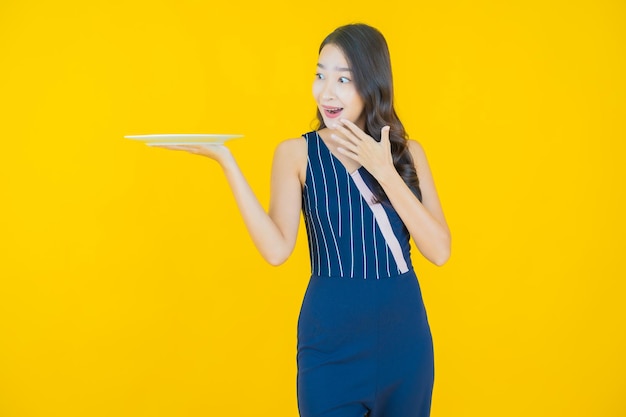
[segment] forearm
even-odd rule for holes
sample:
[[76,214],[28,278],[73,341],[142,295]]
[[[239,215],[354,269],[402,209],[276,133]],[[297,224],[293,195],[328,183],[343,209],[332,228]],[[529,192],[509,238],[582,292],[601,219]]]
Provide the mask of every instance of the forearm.
[[442,265],[448,260],[451,250],[451,242],[450,233],[446,224],[436,219],[418,199],[397,172],[394,170],[378,180],[390,200],[390,202],[405,224],[417,247],[428,260],[437,265]]
[[234,158],[231,156],[220,162],[244,222],[251,237],[256,247],[264,259],[269,263],[273,265],[278,265],[284,262],[292,252],[294,245],[281,233],[280,229],[261,204],[251,188]]

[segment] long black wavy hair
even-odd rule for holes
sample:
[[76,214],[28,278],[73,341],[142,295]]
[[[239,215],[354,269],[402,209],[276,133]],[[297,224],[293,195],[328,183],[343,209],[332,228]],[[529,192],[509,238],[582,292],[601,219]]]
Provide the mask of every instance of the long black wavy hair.
[[[334,45],[342,51],[352,71],[352,77],[358,92],[364,103],[365,132],[377,141],[381,141],[381,128],[390,125],[390,142],[394,166],[405,182],[421,202],[422,197],[418,179],[413,159],[408,148],[408,136],[394,108],[394,99],[392,75],[389,50],[385,39],[381,32],[371,26],[363,24],[349,24],[338,28],[326,37],[320,45],[319,52],[328,44]],[[377,201],[383,201],[386,196],[381,186],[377,183],[373,192]],[[320,129],[326,127],[322,116],[318,108],[317,115]]]

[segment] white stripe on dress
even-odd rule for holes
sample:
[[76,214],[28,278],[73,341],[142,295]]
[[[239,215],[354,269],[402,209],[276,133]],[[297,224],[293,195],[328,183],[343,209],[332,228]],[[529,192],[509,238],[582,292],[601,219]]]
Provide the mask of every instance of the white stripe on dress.
[[374,250],[375,254],[374,255],[376,267],[375,269],[376,271],[376,279],[379,279],[378,258],[377,244],[376,237],[376,220],[374,216],[372,219],[372,229],[374,244]]
[[371,209],[378,224],[380,230],[386,242],[399,269],[400,273],[408,272],[408,267],[403,255],[400,244],[392,229],[388,216],[384,209],[380,203],[372,203],[373,199],[373,194],[362,178],[358,170],[351,174],[355,184],[368,205]]
[[349,218],[350,232],[350,237],[351,259],[351,264],[350,277],[353,278],[354,276],[354,261],[355,257],[354,252],[354,245],[353,226],[351,194],[350,180],[348,172],[346,170],[346,176],[348,188],[348,202],[349,212],[350,220]]
[[[323,241],[326,252],[327,262],[329,275],[330,277],[331,272],[330,259],[328,247],[325,234],[324,232],[319,213],[319,206],[317,197],[317,193],[315,183],[314,177],[312,174],[311,178],[312,184],[312,188],[314,193],[315,207],[315,212],[319,226]],[[321,270],[320,272],[318,275],[321,275]],[[310,159],[309,162],[310,164]],[[318,250],[319,252],[319,247]]]
[[[330,159],[331,161],[332,166],[334,175],[338,201],[338,234],[340,238],[342,235],[342,221],[341,198],[341,194],[339,188],[339,183],[335,161],[335,157],[331,155]],[[343,272],[342,275],[343,277]]]
[[361,237],[363,253],[363,276],[365,280],[367,276],[366,252],[365,243],[365,236],[364,231],[365,233],[364,216],[363,203],[363,199],[359,199],[360,204],[361,222],[361,227],[362,235]]
[[387,277],[389,277],[391,276],[390,271],[389,252],[389,248],[387,245],[385,248],[386,259],[387,273]]
[[[320,164],[323,181],[324,185],[325,199],[325,203],[326,213],[330,230],[335,248],[340,269],[340,276],[343,276],[343,270],[341,257],[336,238],[332,221],[330,215],[329,205],[328,198],[328,188],[326,176],[323,168],[324,166],[320,150],[319,142],[321,139],[318,134],[317,152]],[[329,274],[332,275],[330,269],[330,262],[329,265]],[[331,161],[332,163],[332,155],[330,155]]]
[[315,264],[314,266],[315,259],[313,259],[312,272],[316,275],[321,275],[321,262],[320,247],[319,242],[317,237],[318,235],[315,230],[315,225],[313,221],[312,215],[313,213],[311,207],[311,194],[307,186],[307,204],[309,215],[310,216],[306,216],[308,222],[310,227],[310,234],[312,234],[312,240],[314,244],[311,248],[312,252],[314,250],[317,255],[317,272],[315,272]]

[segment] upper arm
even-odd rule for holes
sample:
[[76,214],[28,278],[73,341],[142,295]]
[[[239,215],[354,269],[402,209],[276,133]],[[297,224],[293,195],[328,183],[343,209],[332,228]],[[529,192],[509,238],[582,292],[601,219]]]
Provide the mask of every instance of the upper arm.
[[281,232],[283,236],[290,245],[294,246],[300,221],[302,198],[302,185],[301,180],[306,164],[306,143],[304,138],[286,140],[280,143],[276,148],[273,159],[271,179],[271,187],[269,211],[270,216]]
[[422,203],[429,212],[449,233],[449,229],[446,221],[440,201],[434,182],[431,170],[423,148],[417,141],[409,140],[408,143],[410,152],[412,156],[416,169],[419,182],[420,190],[422,194]]

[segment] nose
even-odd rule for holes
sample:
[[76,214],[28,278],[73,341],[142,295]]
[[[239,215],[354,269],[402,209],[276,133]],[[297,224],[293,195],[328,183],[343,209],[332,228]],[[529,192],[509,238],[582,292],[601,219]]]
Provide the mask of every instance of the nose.
[[321,99],[324,100],[331,100],[335,98],[335,94],[334,87],[328,80],[324,80],[324,81],[321,93]]

